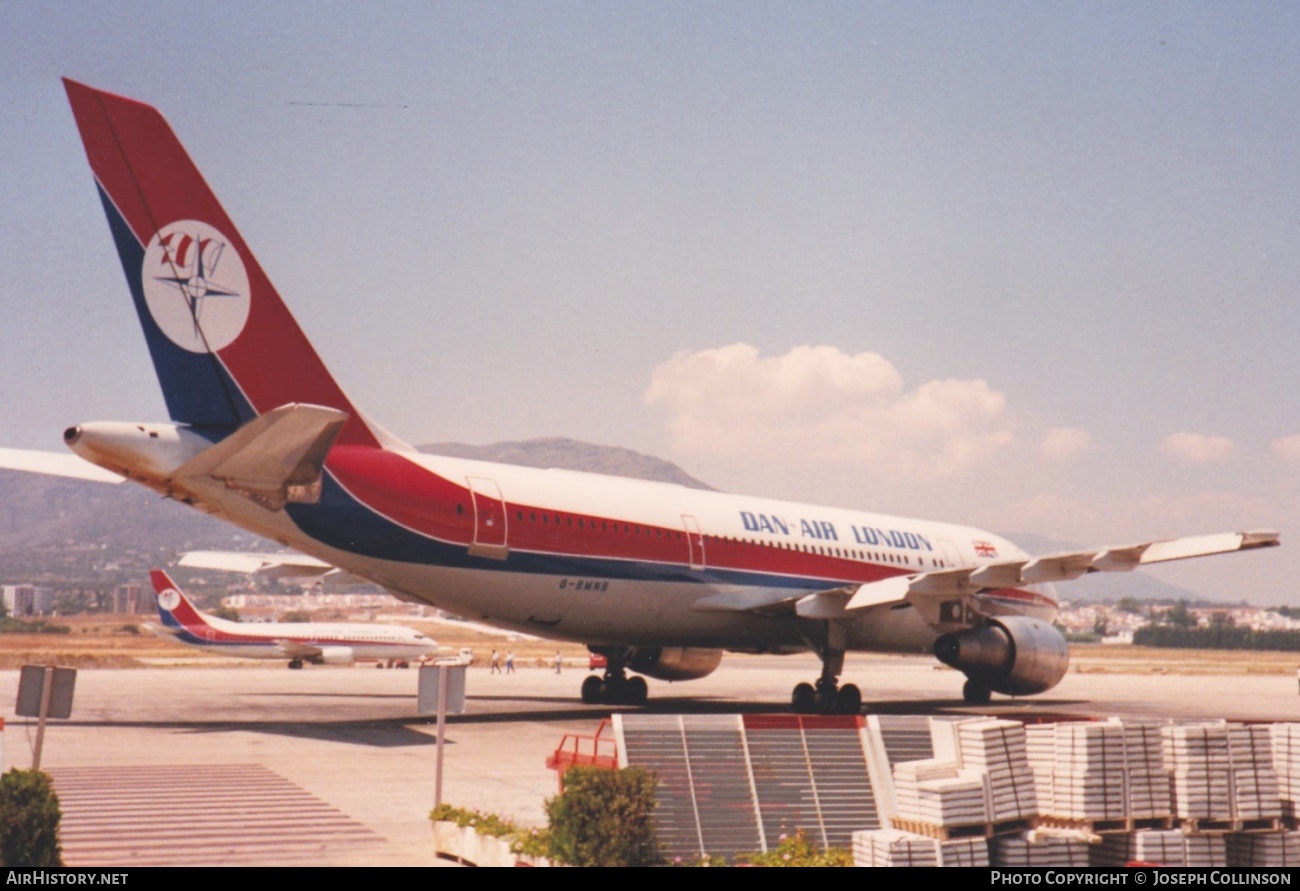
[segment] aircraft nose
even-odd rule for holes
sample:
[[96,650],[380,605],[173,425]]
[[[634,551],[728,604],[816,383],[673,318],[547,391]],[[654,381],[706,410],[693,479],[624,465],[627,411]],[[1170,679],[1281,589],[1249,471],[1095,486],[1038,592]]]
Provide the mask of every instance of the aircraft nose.
[[81,438],[82,430],[81,426],[73,426],[68,428],[64,431],[63,436],[65,443],[70,446],[74,444]]

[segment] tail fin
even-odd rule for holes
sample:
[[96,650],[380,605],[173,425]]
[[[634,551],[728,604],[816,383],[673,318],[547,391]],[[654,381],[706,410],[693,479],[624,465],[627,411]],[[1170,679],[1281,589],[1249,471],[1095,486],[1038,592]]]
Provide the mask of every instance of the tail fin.
[[163,570],[155,569],[150,572],[151,582],[156,595],[160,619],[164,628],[170,631],[189,631],[197,633],[208,626],[207,617],[198,610]]
[[65,79],[64,83],[172,419],[195,426],[231,430],[276,407],[294,402],[324,406],[345,412],[351,417],[337,441],[354,445],[379,445],[380,439],[340,390],[164,118],[152,107]]

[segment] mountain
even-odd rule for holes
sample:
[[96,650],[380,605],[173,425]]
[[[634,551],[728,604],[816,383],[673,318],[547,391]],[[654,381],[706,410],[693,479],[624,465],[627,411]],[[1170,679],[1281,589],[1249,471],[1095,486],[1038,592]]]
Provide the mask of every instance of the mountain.
[[481,446],[452,443],[440,443],[418,446],[419,451],[431,454],[540,468],[557,468],[679,484],[687,487],[713,491],[712,487],[692,477],[673,463],[625,448],[596,445],[566,438],[540,438],[518,442],[504,442]]

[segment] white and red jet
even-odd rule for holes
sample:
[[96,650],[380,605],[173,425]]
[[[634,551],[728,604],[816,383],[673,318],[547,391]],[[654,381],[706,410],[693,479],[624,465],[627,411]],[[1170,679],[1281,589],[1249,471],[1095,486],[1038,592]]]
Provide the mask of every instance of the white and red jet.
[[1032,557],[993,533],[967,527],[556,470],[540,470],[419,454],[360,413],[335,382],[162,116],[149,106],[68,81],[66,87],[168,407],[172,423],[88,423],[68,429],[64,439],[78,456],[417,601],[515,630],[585,643],[608,660],[606,674],[587,678],[581,691],[586,702],[643,702],[647,684],[627,671],[673,680],[701,677],[716,668],[724,650],[783,653],[814,650],[822,660],[821,678],[792,691],[796,710],[858,711],[859,688],[838,683],[846,650],[932,652],[967,675],[966,699],[985,702],[993,691],[1021,696],[1051,689],[1067,671],[1067,644],[1050,623],[1058,607],[1046,585],[1097,571],[1122,571],[1157,562],[1278,545],[1273,532],[1239,532]]
[[437,643],[419,631],[402,626],[364,623],[246,623],[229,621],[199,611],[162,569],[151,570],[151,583],[156,594],[161,626],[155,629],[156,633],[208,652],[243,658],[288,660],[289,668],[300,669],[304,663],[350,665],[359,660],[398,663],[429,658],[438,653]]

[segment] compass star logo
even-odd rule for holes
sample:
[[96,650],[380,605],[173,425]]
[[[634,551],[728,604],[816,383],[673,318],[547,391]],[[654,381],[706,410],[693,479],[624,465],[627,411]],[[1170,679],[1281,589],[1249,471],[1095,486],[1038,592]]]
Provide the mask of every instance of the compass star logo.
[[158,594],[158,602],[161,607],[170,612],[178,607],[180,602],[180,597],[177,591],[173,588],[169,588]]
[[169,340],[188,351],[198,353],[216,352],[234,341],[242,331],[248,316],[250,303],[248,277],[241,259],[225,235],[207,223],[183,219],[163,227],[154,235],[146,249],[142,272],[144,296],[152,316]]

